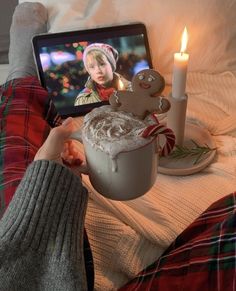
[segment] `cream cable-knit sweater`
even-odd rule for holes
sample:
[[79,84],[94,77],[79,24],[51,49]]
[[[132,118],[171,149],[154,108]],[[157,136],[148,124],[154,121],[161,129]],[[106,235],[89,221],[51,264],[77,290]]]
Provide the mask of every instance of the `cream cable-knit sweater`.
[[171,176],[158,174],[155,185],[146,195],[133,201],[125,202],[111,201],[96,193],[90,185],[88,177],[83,177],[84,184],[90,189],[90,196],[86,218],[86,226],[94,256],[95,270],[95,290],[114,290],[125,283],[139,271],[158,258],[161,254],[175,238],[180,233],[203,211],[213,202],[225,195],[236,190],[236,98],[236,78],[230,73],[211,75],[196,73],[190,73],[188,77],[187,91],[189,96],[187,114],[189,121],[199,124],[209,130],[217,147],[217,154],[212,163],[205,169],[199,173],[189,176]]

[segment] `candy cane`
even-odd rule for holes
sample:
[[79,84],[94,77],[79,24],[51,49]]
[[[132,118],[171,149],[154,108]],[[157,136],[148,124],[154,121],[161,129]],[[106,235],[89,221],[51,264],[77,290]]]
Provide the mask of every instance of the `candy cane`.
[[157,120],[158,123],[156,124],[151,125],[144,129],[142,133],[141,134],[142,137],[147,138],[153,136],[159,136],[157,135],[162,134],[165,136],[166,140],[166,142],[164,146],[161,151],[161,156],[166,156],[171,152],[174,147],[175,143],[175,136],[172,130],[159,123],[159,121]]

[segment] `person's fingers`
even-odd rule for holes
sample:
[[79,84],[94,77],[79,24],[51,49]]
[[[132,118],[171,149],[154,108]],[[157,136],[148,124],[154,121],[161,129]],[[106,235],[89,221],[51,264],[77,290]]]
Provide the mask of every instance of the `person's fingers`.
[[77,157],[79,153],[77,148],[73,145],[71,145],[71,147],[69,149],[70,154],[76,157],[76,155]]
[[69,140],[67,141],[66,142],[64,148],[61,154],[63,161],[66,165],[79,165],[83,162],[84,158],[85,157],[81,154],[75,141]]
[[54,128],[51,130],[49,135],[45,143],[46,143],[48,148],[53,151],[62,152],[63,150],[65,141],[70,138],[71,133],[75,131],[76,129],[76,127],[73,121],[73,118],[70,117],[66,119],[61,126]]
[[35,160],[42,159],[54,160],[60,162],[62,162],[61,158],[61,154],[64,150],[66,140],[68,140],[69,139],[71,134],[76,131],[77,128],[73,120],[74,119],[70,117],[65,120],[61,126],[52,129],[50,132],[48,137],[42,146],[37,153],[35,157]]

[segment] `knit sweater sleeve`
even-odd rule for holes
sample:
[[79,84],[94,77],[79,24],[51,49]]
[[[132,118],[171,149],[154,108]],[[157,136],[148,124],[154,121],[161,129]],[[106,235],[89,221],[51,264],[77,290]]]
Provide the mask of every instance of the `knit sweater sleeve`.
[[74,175],[71,171],[59,164],[49,161],[42,160],[33,162],[28,168],[9,206],[0,222],[0,280],[1,290],[7,291],[14,290],[70,290],[87,290],[83,251],[83,232],[85,215],[88,197],[87,191],[82,185],[80,178]]

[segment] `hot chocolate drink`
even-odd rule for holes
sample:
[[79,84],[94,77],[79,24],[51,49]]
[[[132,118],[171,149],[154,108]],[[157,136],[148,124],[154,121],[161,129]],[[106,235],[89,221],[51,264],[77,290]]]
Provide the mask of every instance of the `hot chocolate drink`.
[[142,131],[150,124],[154,124],[154,121],[150,116],[143,120],[141,120],[132,114],[121,111],[115,111],[109,106],[102,106],[92,111],[86,115],[84,119],[84,123],[82,133],[83,139],[87,141],[92,147],[99,149],[109,155],[113,159],[121,152],[130,151],[141,147],[150,142],[151,138],[145,138],[141,136]]
[[154,183],[157,175],[158,157],[158,139],[154,136],[145,138],[140,135],[153,121],[141,120],[129,113],[121,111],[117,112],[109,106],[103,106],[93,110],[84,117],[84,124],[82,130],[82,141],[84,146],[90,181],[94,188],[101,194],[109,198],[117,200],[127,200],[136,198],[142,195],[148,191]]

